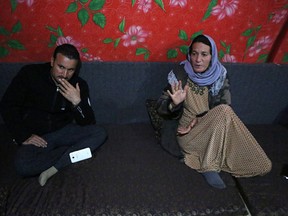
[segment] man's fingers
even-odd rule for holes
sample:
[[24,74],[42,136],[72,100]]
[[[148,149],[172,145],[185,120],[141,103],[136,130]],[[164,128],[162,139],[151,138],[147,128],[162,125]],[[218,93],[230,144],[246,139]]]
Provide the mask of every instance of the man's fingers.
[[33,135],[25,141],[22,143],[25,145],[31,144],[36,146],[39,147],[47,147],[47,143],[46,140],[45,140],[39,136],[35,135]]
[[35,139],[36,143],[38,143],[40,146],[45,147],[47,146],[47,142],[42,138],[41,137],[37,137],[36,141]]
[[80,92],[80,88],[78,83],[76,83],[76,88],[78,92]]
[[63,84],[61,85],[67,86],[72,85],[65,79],[60,79],[60,82]]
[[60,89],[62,89],[64,91],[71,89],[69,88],[74,88],[74,86],[70,84],[67,80],[63,79],[60,79]]

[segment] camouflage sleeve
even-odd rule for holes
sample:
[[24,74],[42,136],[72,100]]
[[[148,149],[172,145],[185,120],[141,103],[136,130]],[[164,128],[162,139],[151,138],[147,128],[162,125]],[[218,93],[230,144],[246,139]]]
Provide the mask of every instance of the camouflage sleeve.
[[230,85],[229,78],[227,77],[224,82],[223,87],[221,89],[221,93],[220,104],[224,104],[231,105],[231,100]]
[[231,97],[230,88],[230,84],[229,80],[228,75],[227,76],[222,87],[219,92],[219,94],[214,97],[211,96],[209,103],[210,109],[218,105],[223,104],[231,105]]
[[176,106],[173,105],[172,100],[168,94],[167,92],[168,88],[167,86],[162,92],[162,94],[157,101],[157,111],[161,116],[170,118],[175,119],[179,118],[181,114],[182,106],[182,104],[180,104]]

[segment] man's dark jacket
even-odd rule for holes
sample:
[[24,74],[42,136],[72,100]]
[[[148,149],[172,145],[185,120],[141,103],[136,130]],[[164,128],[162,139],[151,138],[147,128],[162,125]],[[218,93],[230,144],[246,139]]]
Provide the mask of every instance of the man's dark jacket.
[[79,84],[81,96],[81,101],[79,105],[75,107],[60,94],[55,83],[52,79],[50,72],[51,68],[50,63],[43,64],[27,65],[22,68],[12,81],[5,93],[0,104],[0,108],[3,119],[12,136],[18,144],[22,143],[33,134],[41,136],[42,135],[57,130],[74,121],[80,125],[95,124],[95,117],[89,101],[89,89],[87,83],[79,77],[77,71],[69,81],[75,87],[77,82]]

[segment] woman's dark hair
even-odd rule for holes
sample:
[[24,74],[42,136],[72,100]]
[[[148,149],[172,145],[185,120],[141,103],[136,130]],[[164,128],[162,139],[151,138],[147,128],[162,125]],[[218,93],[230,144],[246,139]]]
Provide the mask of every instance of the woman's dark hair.
[[200,42],[209,46],[210,48],[210,53],[212,56],[212,46],[208,38],[205,36],[201,34],[201,35],[196,36],[193,40],[189,47],[189,55],[191,55],[193,44],[197,42]]
[[77,74],[78,74],[81,67],[81,62],[80,55],[76,47],[71,44],[63,44],[56,47],[53,54],[53,58],[56,59],[57,54],[59,53],[70,59],[76,60],[78,61],[76,70]]

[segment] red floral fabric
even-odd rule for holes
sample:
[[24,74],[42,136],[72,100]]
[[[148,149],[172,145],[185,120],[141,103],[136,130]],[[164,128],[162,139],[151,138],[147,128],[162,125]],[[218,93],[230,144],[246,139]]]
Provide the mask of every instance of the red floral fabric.
[[288,63],[288,44],[287,29],[288,5],[287,0],[164,0],[65,0],[61,1],[45,0],[11,0],[1,2],[0,13],[0,62],[36,62],[49,60],[56,45],[67,43],[74,44],[80,51],[83,61],[154,61],[166,62],[183,60],[190,42],[192,38],[201,33],[210,35],[215,41],[218,47],[219,57],[222,62],[243,62],[248,63],[265,62]]

